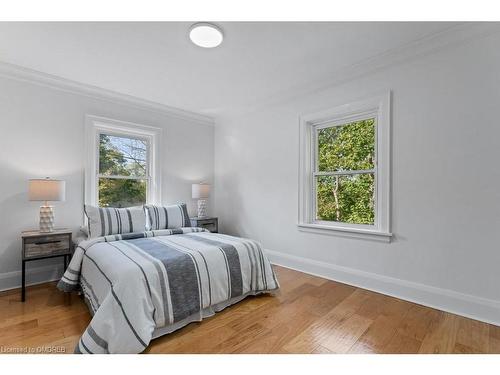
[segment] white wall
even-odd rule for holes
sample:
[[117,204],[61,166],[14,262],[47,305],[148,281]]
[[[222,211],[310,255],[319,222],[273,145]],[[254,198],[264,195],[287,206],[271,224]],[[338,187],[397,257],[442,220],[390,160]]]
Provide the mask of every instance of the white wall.
[[[162,170],[162,198],[164,203],[187,202],[191,214],[195,213],[195,203],[191,199],[191,183],[202,181],[211,182],[213,178],[214,132],[213,126],[174,117],[156,112],[137,108],[131,105],[119,104],[15,80],[0,78],[0,290],[20,286],[21,252],[20,231],[38,227],[39,202],[29,202],[27,195],[28,179],[48,176],[66,180],[66,202],[55,202],[55,225],[78,229],[83,220],[84,116],[90,114],[164,128],[161,142]],[[27,282],[35,282],[57,277],[62,269],[62,258],[49,261],[28,262]]]
[[[499,166],[500,128],[498,112],[500,105],[500,36],[495,34],[365,76],[344,84],[309,94],[247,114],[222,119],[217,123],[215,139],[215,205],[223,231],[260,240],[275,262],[440,308],[500,324],[500,170]],[[393,137],[392,230],[395,236],[391,244],[301,232],[297,229],[298,205],[298,115],[344,104],[389,89],[393,91]]]

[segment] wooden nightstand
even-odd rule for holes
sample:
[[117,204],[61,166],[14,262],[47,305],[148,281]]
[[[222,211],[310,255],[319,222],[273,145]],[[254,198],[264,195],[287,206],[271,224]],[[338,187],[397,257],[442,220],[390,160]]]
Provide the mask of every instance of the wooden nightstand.
[[202,217],[204,218],[192,217],[194,218],[190,218],[191,224],[194,227],[200,227],[208,230],[213,233],[218,233],[218,218],[216,217]]
[[26,262],[36,260],[64,256],[64,270],[66,270],[67,263],[72,254],[72,231],[68,229],[55,229],[53,232],[45,233],[38,231],[24,231],[21,233],[22,241],[22,294],[21,299],[23,303],[25,300],[25,268]]

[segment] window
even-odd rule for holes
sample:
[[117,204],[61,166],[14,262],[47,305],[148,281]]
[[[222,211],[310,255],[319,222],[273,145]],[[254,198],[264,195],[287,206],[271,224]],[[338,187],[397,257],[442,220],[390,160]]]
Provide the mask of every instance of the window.
[[337,222],[374,225],[375,181],[375,118],[371,117],[353,122],[336,125],[315,126],[315,169],[314,173],[316,191],[315,196],[315,221]]
[[160,191],[158,155],[158,145],[160,130],[152,127],[92,116],[87,116],[86,126],[87,148],[87,162],[85,174],[86,185],[85,196],[86,203],[103,207],[128,207],[141,205],[147,203],[155,203],[160,201]]
[[300,154],[299,219],[299,229],[313,232],[334,233],[352,237],[361,237],[386,240],[391,237],[389,225],[390,177],[390,128],[389,115],[390,94],[338,107],[319,113],[301,117],[300,134],[301,147]]
[[149,139],[134,138],[110,134],[102,131],[99,135],[99,163],[97,196],[99,207],[127,207],[145,204],[149,179],[148,157],[149,147]]

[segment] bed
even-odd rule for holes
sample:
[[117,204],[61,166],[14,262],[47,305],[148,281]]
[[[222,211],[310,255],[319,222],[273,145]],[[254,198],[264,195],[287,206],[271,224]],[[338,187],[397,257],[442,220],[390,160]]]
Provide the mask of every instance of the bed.
[[140,353],[147,347],[152,339],[174,331],[194,321],[199,321],[251,295],[275,292],[279,287],[274,271],[258,243],[252,240],[209,232],[201,228],[182,227],[175,229],[163,229],[132,233],[107,235],[83,241],[76,247],[74,255],[57,288],[66,292],[81,290],[93,317],[75,348],[75,353]]

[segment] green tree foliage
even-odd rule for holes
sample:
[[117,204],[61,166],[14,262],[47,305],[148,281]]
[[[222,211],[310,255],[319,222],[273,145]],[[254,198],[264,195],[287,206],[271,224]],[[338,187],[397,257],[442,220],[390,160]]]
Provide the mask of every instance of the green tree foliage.
[[[146,161],[147,145],[145,141],[140,140],[106,135],[102,134],[100,137],[99,150],[99,174],[106,176],[122,176],[145,177],[147,168]],[[99,206],[104,207],[126,207],[138,205],[145,203],[146,199],[146,181],[142,180],[99,177]]]
[[[374,173],[366,173],[366,174],[317,176],[316,181],[317,203],[317,219],[322,220],[361,224],[374,224]],[[374,168],[375,146],[375,129],[374,118],[351,123],[341,126],[331,127],[318,130],[317,134],[318,142],[318,171],[323,172],[361,171]]]

